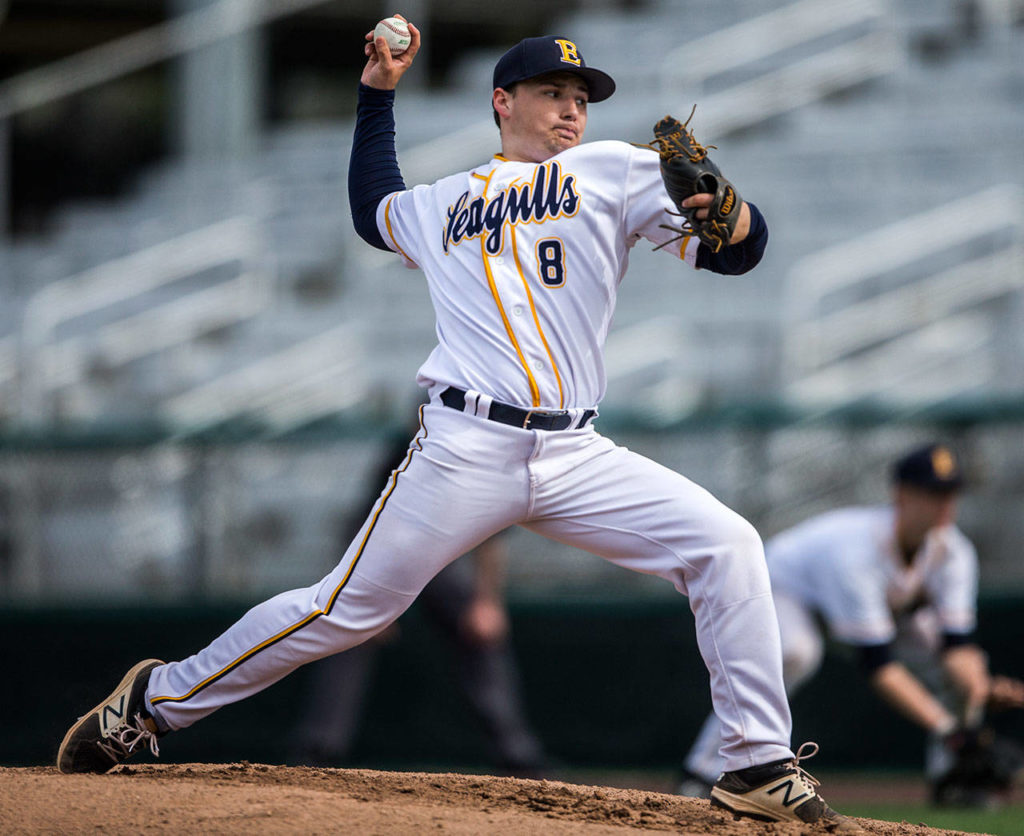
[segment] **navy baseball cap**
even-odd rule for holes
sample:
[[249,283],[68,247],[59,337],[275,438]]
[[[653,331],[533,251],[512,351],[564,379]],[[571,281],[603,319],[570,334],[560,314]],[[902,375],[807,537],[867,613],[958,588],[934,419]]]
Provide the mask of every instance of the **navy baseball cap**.
[[892,475],[894,483],[910,485],[934,492],[951,493],[960,490],[965,482],[959,459],[950,448],[941,444],[933,443],[915,449],[903,456],[893,465]]
[[576,44],[569,39],[553,36],[541,36],[522,40],[503,55],[495,66],[493,77],[493,87],[507,89],[516,83],[548,73],[559,72],[570,72],[581,76],[587,84],[590,102],[599,102],[608,98],[614,93],[616,86],[614,80],[606,73],[595,68],[588,67]]

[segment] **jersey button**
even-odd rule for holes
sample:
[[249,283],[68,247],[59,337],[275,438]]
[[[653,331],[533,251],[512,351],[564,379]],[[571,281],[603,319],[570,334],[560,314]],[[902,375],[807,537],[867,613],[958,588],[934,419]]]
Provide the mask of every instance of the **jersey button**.
[[494,262],[499,265],[503,265],[504,263],[504,258],[500,256],[494,259]]
[[544,370],[544,364],[542,360],[534,360],[534,366],[535,370],[540,371]]
[[521,305],[517,305],[513,307],[513,314],[518,317],[522,315],[524,310]]

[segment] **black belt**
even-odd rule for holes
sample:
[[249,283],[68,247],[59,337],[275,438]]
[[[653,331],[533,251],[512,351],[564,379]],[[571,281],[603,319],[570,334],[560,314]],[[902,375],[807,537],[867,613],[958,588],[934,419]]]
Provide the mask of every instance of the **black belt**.
[[[597,414],[595,409],[586,409],[581,414],[570,411],[526,410],[496,401],[492,401],[486,417],[490,420],[525,429],[540,430],[565,430],[571,427],[582,428]],[[441,392],[440,399],[445,406],[461,411],[465,410],[466,391],[453,387],[449,387]]]

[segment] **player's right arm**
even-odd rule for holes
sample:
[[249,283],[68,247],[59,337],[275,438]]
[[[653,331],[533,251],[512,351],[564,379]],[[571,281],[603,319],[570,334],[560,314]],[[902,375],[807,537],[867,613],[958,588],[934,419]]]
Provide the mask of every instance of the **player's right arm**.
[[[830,631],[836,639],[858,649],[860,669],[881,699],[900,714],[924,729],[941,735],[949,732],[955,725],[955,718],[919,679],[894,654],[893,644],[898,633],[887,595],[887,577],[880,564],[876,546],[858,529],[860,537],[841,541],[827,552],[827,559],[816,564],[823,573],[820,577],[821,609]],[[869,528],[862,517],[850,517],[846,525],[864,526],[870,534],[880,523],[877,518]],[[844,536],[844,528],[821,528],[821,534],[835,538]]]
[[405,52],[397,56],[391,55],[384,38],[373,39],[373,32],[367,33],[364,49],[367,59],[360,81],[356,123],[351,151],[348,180],[349,202],[354,226],[360,237],[375,247],[390,252],[377,226],[376,217],[378,205],[388,195],[406,188],[398,165],[394,142],[395,128],[393,109],[395,85],[411,64],[420,44],[420,32],[410,23],[411,44]]
[[946,709],[910,671],[901,662],[891,659],[869,671],[869,679],[874,689],[884,701],[910,720],[928,731],[941,736],[947,734],[956,727],[956,720]]

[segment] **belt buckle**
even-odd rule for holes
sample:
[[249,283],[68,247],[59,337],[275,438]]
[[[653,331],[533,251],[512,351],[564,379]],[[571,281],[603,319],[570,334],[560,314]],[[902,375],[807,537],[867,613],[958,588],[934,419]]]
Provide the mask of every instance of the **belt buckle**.
[[550,410],[538,410],[528,410],[522,426],[523,429],[529,429],[532,420],[534,416],[544,416],[552,419],[559,416],[568,415],[568,411]]

